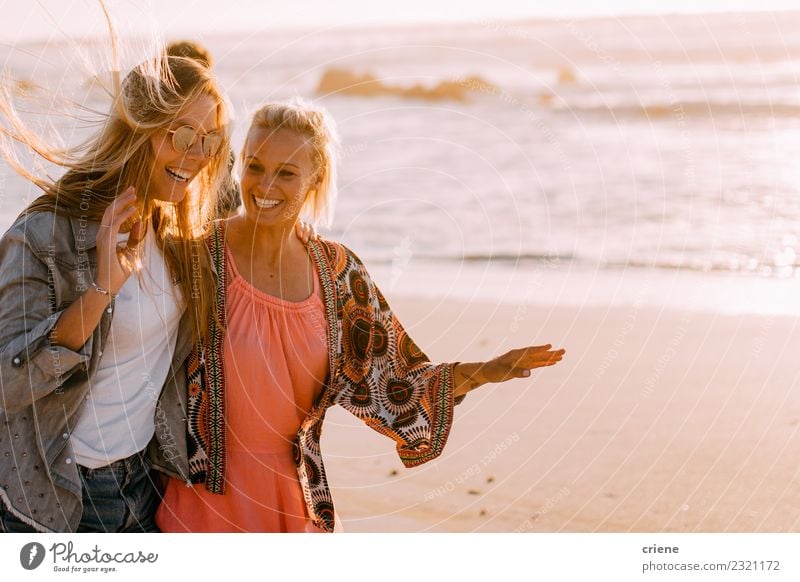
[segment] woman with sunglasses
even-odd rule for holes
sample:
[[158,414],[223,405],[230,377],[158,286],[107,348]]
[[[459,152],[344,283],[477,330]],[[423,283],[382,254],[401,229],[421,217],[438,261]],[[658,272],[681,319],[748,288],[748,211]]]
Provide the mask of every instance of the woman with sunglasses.
[[[196,41],[184,40],[170,42],[166,47],[166,55],[190,58],[211,70],[214,66],[214,60],[210,52],[207,48]],[[226,218],[235,215],[241,205],[241,196],[237,180],[231,180],[225,193],[218,199],[215,216],[221,218]],[[228,153],[229,158],[228,169],[232,170],[235,163],[235,155],[232,149]]]
[[[153,516],[159,501],[145,451],[154,434],[162,390],[183,390],[185,375],[178,372],[193,343],[208,333],[206,314],[214,301],[213,277],[203,238],[218,192],[227,184],[228,113],[224,97],[207,69],[187,58],[165,57],[137,65],[116,88],[113,106],[101,131],[80,149],[61,151],[43,144],[21,121],[8,97],[0,101],[0,125],[6,161],[45,193],[26,208],[0,240],[0,526],[2,532],[128,532],[157,531]],[[10,153],[9,139],[18,141],[66,171],[58,180],[49,181],[23,168]]]
[[[171,450],[173,467],[166,461],[159,465],[175,478],[169,480],[156,521],[163,531],[331,532],[334,527],[333,502],[325,474],[319,441],[327,408],[338,403],[370,427],[394,440],[402,462],[410,468],[436,458],[444,448],[453,418],[453,408],[468,392],[484,384],[529,376],[532,369],[557,364],[565,353],[548,345],[520,348],[483,363],[432,364],[405,331],[358,257],[348,248],[334,241],[316,240],[304,245],[290,234],[304,210],[313,221],[329,219],[335,197],[334,129],[323,111],[301,104],[270,104],[255,112],[243,151],[241,188],[245,213],[217,223],[209,244],[219,284],[208,339],[190,356],[187,418],[170,415],[158,433],[188,435]],[[183,473],[188,469],[193,487],[186,487]]]

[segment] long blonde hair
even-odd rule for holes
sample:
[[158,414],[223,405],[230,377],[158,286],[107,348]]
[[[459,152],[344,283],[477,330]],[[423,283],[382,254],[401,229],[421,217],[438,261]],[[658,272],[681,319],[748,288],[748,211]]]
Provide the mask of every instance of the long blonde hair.
[[300,99],[295,99],[288,102],[269,103],[260,107],[253,115],[248,134],[255,129],[261,129],[273,132],[283,129],[291,130],[309,138],[312,149],[312,160],[318,173],[319,185],[313,195],[307,199],[301,211],[313,224],[328,226],[332,223],[333,212],[338,191],[336,182],[338,138],[333,119],[324,109]]
[[158,245],[162,250],[171,275],[179,286],[192,318],[196,338],[205,337],[208,331],[208,314],[213,312],[214,283],[203,241],[219,193],[229,185],[228,154],[230,150],[228,128],[229,113],[226,101],[210,71],[190,58],[164,56],[138,64],[122,81],[115,80],[112,108],[99,133],[80,146],[69,149],[52,148],[28,129],[17,113],[8,94],[0,96],[0,134],[22,144],[46,160],[67,170],[62,177],[54,182],[30,172],[18,161],[8,143],[8,138],[3,140],[3,157],[17,172],[43,190],[44,194],[32,202],[23,212],[48,211],[99,222],[108,205],[129,186],[134,186],[138,194],[147,194],[155,159],[150,137],[170,126],[184,106],[201,96],[210,96],[216,103],[217,125],[225,136],[223,146],[187,188],[187,193],[180,202],[172,204],[151,200],[144,209],[144,219],[152,219]]

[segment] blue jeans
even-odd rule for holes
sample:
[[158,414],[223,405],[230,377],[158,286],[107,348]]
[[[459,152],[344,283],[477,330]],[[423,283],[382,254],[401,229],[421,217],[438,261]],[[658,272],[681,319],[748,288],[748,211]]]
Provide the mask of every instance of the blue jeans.
[[[95,533],[116,532],[135,533],[159,531],[155,523],[155,514],[160,502],[160,495],[143,454],[139,453],[95,470],[79,466],[83,492],[83,511],[78,531]],[[0,503],[0,530],[9,533],[33,533],[34,529],[3,509]]]

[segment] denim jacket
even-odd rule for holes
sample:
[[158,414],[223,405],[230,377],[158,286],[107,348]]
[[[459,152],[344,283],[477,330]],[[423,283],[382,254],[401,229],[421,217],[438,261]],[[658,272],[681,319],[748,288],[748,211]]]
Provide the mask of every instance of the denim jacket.
[[[97,268],[96,243],[98,224],[81,218],[61,216],[51,212],[36,211],[22,215],[0,239],[0,500],[7,511],[41,532],[69,532],[77,530],[83,510],[81,480],[68,438],[83,404],[88,398],[92,380],[104,348],[114,311],[113,300],[87,342],[77,351],[49,343],[49,334],[62,312],[91,285]],[[159,400],[155,421],[157,429],[184,417],[186,373],[182,366],[192,346],[187,311],[183,317],[171,368]],[[185,446],[185,435],[182,443],[170,441],[161,429],[166,442],[157,456],[171,460],[170,473],[177,477],[188,474],[188,468],[173,447]]]

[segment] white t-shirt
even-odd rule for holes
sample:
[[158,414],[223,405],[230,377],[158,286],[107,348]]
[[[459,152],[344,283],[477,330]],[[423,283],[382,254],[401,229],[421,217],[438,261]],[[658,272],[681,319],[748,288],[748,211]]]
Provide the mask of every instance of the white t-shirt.
[[[130,276],[116,297],[113,317],[107,340],[100,358],[96,373],[90,381],[90,393],[70,437],[77,464],[90,468],[98,468],[132,455],[144,449],[154,434],[154,415],[158,398],[170,367],[177,337],[179,323],[184,307],[179,290],[175,287],[151,226],[140,249],[141,269]],[[127,240],[127,233],[119,238]]]

